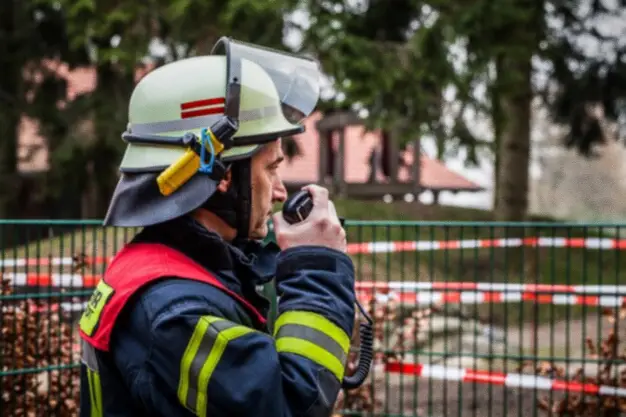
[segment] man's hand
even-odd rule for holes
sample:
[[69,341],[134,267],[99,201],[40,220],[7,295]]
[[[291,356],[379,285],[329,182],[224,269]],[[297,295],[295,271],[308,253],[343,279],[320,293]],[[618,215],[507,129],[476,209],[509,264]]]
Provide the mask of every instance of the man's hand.
[[347,247],[345,231],[341,225],[334,204],[328,198],[328,190],[316,185],[309,185],[302,188],[311,194],[314,206],[310,214],[304,221],[291,225],[283,218],[282,212],[275,213],[273,217],[274,229],[277,243],[282,250],[294,247],[309,245],[328,247],[345,253]]

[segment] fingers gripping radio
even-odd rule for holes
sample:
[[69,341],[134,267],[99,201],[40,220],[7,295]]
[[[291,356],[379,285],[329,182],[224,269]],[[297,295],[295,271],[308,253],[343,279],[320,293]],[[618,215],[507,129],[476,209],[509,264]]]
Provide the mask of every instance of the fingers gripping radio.
[[[355,374],[351,376],[345,376],[342,382],[342,388],[349,390],[356,389],[364,383],[370,369],[373,358],[373,322],[358,300],[356,302],[359,309],[367,322],[365,323],[360,323],[360,336],[361,344],[359,362]],[[303,221],[306,219],[313,209],[313,201],[309,192],[305,190],[296,193],[289,197],[283,206],[282,213],[284,218],[288,223],[292,224]],[[345,219],[340,218],[340,221],[343,227]]]

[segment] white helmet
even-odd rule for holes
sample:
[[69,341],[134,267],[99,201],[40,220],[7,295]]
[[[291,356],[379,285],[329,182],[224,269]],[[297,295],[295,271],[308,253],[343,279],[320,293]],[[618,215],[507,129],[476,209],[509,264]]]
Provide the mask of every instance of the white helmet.
[[167,64],[147,74],[136,86],[130,99],[128,128],[122,137],[128,144],[120,165],[121,177],[113,196],[105,221],[105,225],[128,226],[145,226],[165,221],[190,212],[199,207],[213,194],[229,163],[251,157],[262,144],[305,131],[302,120],[314,110],[320,94],[320,71],[317,61],[237,41],[224,37],[218,41],[210,55],[190,58]]

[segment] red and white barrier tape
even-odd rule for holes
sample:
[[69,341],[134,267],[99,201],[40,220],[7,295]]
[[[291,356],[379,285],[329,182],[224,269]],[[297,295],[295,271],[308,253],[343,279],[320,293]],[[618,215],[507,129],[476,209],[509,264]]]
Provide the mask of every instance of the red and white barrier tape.
[[101,277],[100,275],[88,275],[64,273],[41,274],[29,273],[3,273],[0,278],[7,280],[15,287],[53,287],[66,288],[80,290],[86,288],[93,288],[97,284]]
[[[626,301],[626,286],[602,285],[577,286],[538,284],[481,283],[461,282],[356,282],[357,297],[365,303],[375,297],[381,302],[385,302],[391,297],[405,304],[415,305],[450,304],[472,304],[518,302],[532,302],[557,305],[580,305],[610,307],[621,307]],[[101,275],[89,275],[62,273],[45,274],[23,273],[6,273],[1,276],[9,281],[15,287],[49,287],[81,290],[95,287]]]
[[574,285],[552,284],[532,284],[473,282],[427,282],[405,281],[383,281],[379,282],[371,281],[357,281],[355,285],[357,290],[364,291],[386,292],[400,290],[417,292],[420,291],[461,291],[500,292],[547,293],[599,294],[615,295],[626,295],[626,285]]
[[455,249],[496,248],[529,246],[534,247],[562,247],[597,249],[626,249],[626,239],[592,238],[530,237],[526,238],[480,239],[437,241],[407,241],[352,243],[348,244],[348,253],[353,254],[387,253],[394,252],[419,251],[450,250]]
[[[533,237],[529,238],[479,239],[435,241],[400,241],[378,242],[348,243],[347,253],[351,254],[362,254],[385,253],[416,251],[428,251],[462,249],[518,247],[526,246],[537,247],[562,247],[597,249],[626,249],[626,239],[592,238],[568,238]],[[0,259],[0,267],[52,266],[73,265],[75,261],[73,257],[53,257],[49,258],[30,258]],[[87,257],[86,261],[92,265],[100,265],[110,261],[112,257],[99,257],[91,258]]]
[[529,292],[490,292],[468,291],[436,292],[421,292],[393,291],[386,294],[380,294],[364,291],[357,291],[357,298],[362,302],[368,302],[375,298],[379,303],[385,303],[392,299],[404,304],[414,306],[423,305],[456,304],[491,304],[511,302],[534,302],[540,304],[565,305],[581,305],[607,307],[620,307],[626,304],[626,297],[621,296],[605,295],[598,296],[567,294],[540,294]]
[[435,365],[396,363],[386,363],[385,370],[390,373],[397,373],[415,375],[419,377],[449,381],[470,382],[518,388],[535,389],[557,391],[567,391],[571,393],[580,393],[596,395],[626,397],[626,388],[567,381],[553,379],[546,377],[527,374],[501,373]]
[[[38,258],[30,257],[28,258],[14,258],[0,259],[0,267],[7,267],[11,268],[31,266],[34,267],[63,266],[71,266],[75,264],[76,260],[72,257],[58,257],[44,258],[42,257]],[[85,261],[92,265],[101,265],[110,261],[113,257],[96,257],[94,258],[85,258]]]

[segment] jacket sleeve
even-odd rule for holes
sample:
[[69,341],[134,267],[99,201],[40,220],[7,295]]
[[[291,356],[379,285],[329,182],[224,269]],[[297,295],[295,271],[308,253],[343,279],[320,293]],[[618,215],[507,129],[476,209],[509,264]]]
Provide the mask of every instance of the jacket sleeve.
[[89,380],[88,374],[88,370],[85,364],[80,363],[80,385],[79,404],[80,402],[79,411],[79,417],[89,417],[96,414],[97,410],[93,410],[93,404],[96,403],[95,397],[92,393],[92,386]]
[[[354,270],[351,258],[334,250],[309,247],[299,247],[279,254],[276,274],[277,292],[280,297],[278,318],[272,336],[237,324],[235,301],[219,290],[211,288],[210,303],[196,298],[186,299],[152,315],[149,348],[150,353],[143,365],[143,373],[150,372],[192,415],[221,417],[253,414],[258,417],[329,416],[340,389],[348,353],[354,320]],[[144,403],[157,400],[143,398]]]

